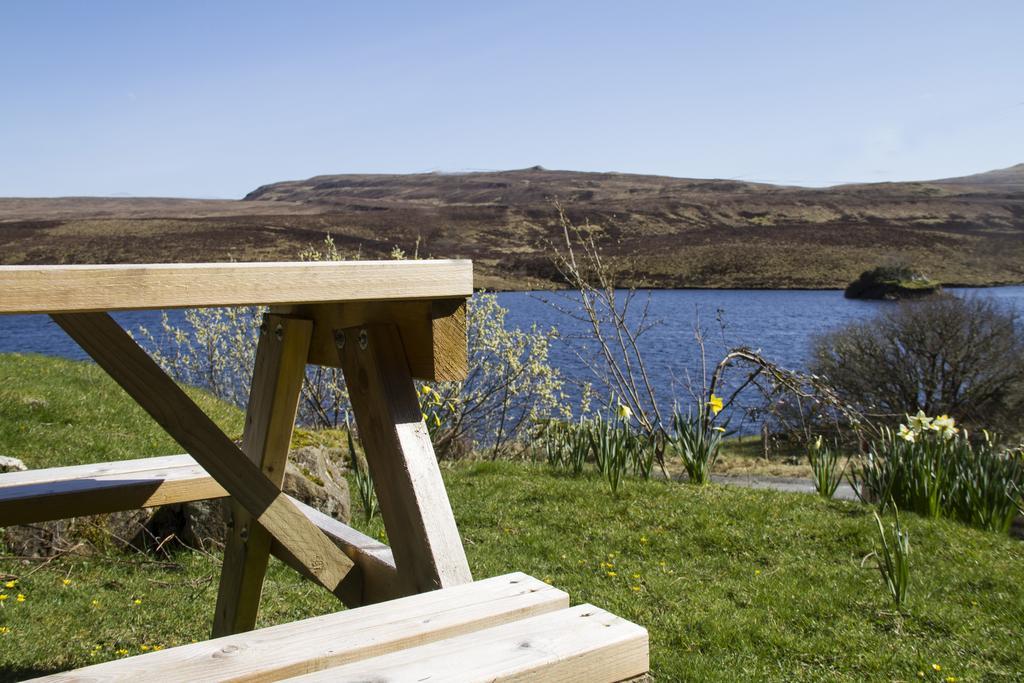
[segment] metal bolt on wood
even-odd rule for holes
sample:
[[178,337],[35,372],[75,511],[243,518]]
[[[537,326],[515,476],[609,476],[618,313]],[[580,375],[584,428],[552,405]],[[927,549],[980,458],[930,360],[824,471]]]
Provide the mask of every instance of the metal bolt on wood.
[[344,331],[340,330],[335,330],[334,335],[334,340],[336,348],[340,350],[344,349],[345,345],[345,335]]
[[368,333],[366,329],[361,329],[359,333],[358,341],[360,350],[366,350],[368,346]]

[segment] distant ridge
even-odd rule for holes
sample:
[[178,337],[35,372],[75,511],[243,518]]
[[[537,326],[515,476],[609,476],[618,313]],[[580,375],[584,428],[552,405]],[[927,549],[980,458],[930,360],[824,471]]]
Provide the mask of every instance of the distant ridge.
[[655,287],[842,288],[864,271],[898,258],[946,285],[985,285],[1024,282],[1024,163],[1009,168],[955,178],[810,188],[724,179],[699,179],[607,172],[552,171],[539,166],[516,170],[449,173],[328,175],[262,185],[240,201],[125,198],[0,199],[0,260],[12,263],[294,259],[299,252],[331,235],[341,252],[352,257],[387,258],[395,246],[423,257],[461,257],[475,259],[477,286],[502,289],[549,288],[560,282],[551,261],[551,246],[561,241],[556,201],[576,224],[590,223],[608,264],[619,270],[621,283]]
[[901,189],[915,193],[923,186],[957,186],[963,189],[972,188],[976,191],[999,191],[1024,192],[1024,163],[1010,167],[961,177],[919,181],[844,184],[820,188],[720,179],[704,179],[612,172],[589,172],[550,170],[538,165],[523,169],[500,171],[477,171],[453,173],[381,174],[344,174],[315,176],[304,180],[284,181],[261,186],[245,196],[244,200],[277,200],[315,202],[333,202],[347,197],[380,198],[384,191],[401,193],[411,201],[428,188],[435,194],[422,198],[455,203],[506,200],[511,192],[519,199],[536,200],[536,193],[548,191],[547,197],[566,184],[583,183],[599,189],[628,182],[635,194],[656,189],[659,193],[698,191],[749,192],[778,191],[818,193],[841,192],[853,188],[874,188],[890,192]]

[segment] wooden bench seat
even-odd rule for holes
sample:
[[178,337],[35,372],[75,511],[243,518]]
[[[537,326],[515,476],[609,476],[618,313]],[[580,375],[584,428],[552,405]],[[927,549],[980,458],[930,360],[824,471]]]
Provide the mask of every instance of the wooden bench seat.
[[172,455],[102,463],[24,471],[0,474],[0,527],[186,502],[226,497],[228,493],[190,455]]
[[275,681],[296,678],[305,681],[450,681],[454,682],[526,680],[608,682],[621,681],[644,674],[648,667],[648,640],[646,630],[588,604],[570,608],[567,594],[527,575],[515,573],[337,613],[113,661],[39,679],[49,681]]
[[[0,528],[17,525],[171,504],[227,497],[227,492],[189,454],[181,454],[83,465],[40,469],[0,474]],[[289,496],[292,503],[354,562],[361,572],[352,576],[342,593],[347,605],[356,606],[397,597],[395,560],[389,547]],[[303,567],[278,544],[272,541],[271,552],[302,573]]]

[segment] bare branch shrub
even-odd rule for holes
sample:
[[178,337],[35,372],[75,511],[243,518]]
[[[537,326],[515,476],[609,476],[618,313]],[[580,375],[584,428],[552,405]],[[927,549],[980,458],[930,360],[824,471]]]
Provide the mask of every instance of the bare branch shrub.
[[1010,434],[1019,432],[1024,418],[1024,338],[1018,313],[1001,308],[989,298],[944,295],[930,299],[904,303],[885,311],[872,320],[853,323],[818,338],[814,343],[812,371],[826,378],[844,400],[859,406],[863,411],[893,422],[921,410],[930,415],[949,414],[970,427],[984,427]]

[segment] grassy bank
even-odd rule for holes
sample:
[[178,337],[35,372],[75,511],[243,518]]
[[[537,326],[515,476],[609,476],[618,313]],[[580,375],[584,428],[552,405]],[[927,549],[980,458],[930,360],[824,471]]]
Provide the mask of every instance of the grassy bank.
[[[1020,638],[1024,625],[1024,544],[950,523],[906,516],[914,550],[910,605],[900,614],[889,605],[871,560],[862,561],[877,545],[870,510],[854,504],[822,501],[816,497],[710,486],[702,489],[667,482],[627,480],[616,499],[601,479],[555,475],[544,467],[509,463],[465,463],[443,470],[475,577],[521,569],[567,590],[575,603],[589,601],[648,627],[652,640],[652,661],[657,680],[918,680],[919,670],[927,680],[1019,680],[1024,669]],[[183,550],[167,560],[111,553],[62,557],[48,563],[0,558],[0,576],[16,583],[0,611],[0,679],[10,680],[205,638],[210,628],[220,563],[218,555]],[[30,357],[0,356],[0,453],[22,458],[33,467],[178,452],[177,447],[92,366]],[[331,611],[337,607],[322,591],[274,563],[265,589],[261,626]],[[238,433],[239,411],[215,405],[215,415],[230,433]],[[376,536],[383,531],[377,520],[364,530]]]

